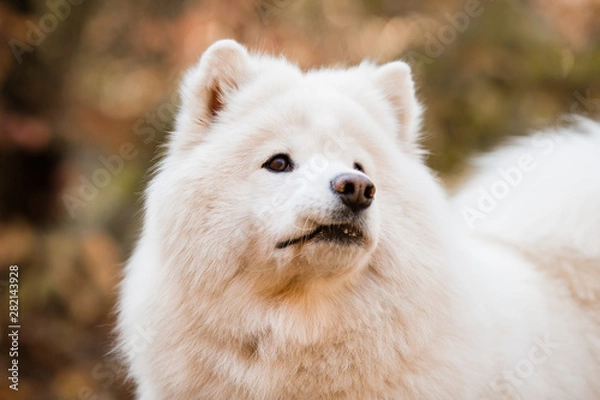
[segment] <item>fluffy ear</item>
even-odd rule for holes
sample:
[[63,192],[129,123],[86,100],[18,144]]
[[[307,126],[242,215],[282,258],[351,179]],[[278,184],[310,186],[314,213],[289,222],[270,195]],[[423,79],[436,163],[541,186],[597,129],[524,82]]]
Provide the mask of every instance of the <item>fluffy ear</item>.
[[376,70],[376,84],[391,104],[396,114],[396,117],[399,123],[399,136],[402,141],[414,149],[418,148],[419,131],[421,122],[422,108],[417,99],[414,84],[409,65],[400,61],[395,61],[383,65]]
[[225,108],[230,97],[250,76],[250,57],[245,47],[233,40],[219,40],[210,46],[201,57],[197,65],[191,68],[186,74],[182,82],[180,90],[181,102],[181,109],[178,116],[175,136],[172,139],[177,148],[188,148],[201,141],[203,135],[208,128],[215,120],[223,108]]

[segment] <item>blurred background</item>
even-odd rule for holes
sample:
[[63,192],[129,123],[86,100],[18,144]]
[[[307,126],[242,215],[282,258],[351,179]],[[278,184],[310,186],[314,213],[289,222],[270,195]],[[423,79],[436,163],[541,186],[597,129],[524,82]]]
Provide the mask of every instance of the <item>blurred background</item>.
[[131,1],[109,0],[16,0],[0,2],[0,219],[1,363],[4,375],[9,364],[8,278],[10,265],[19,265],[19,393],[10,390],[5,375],[0,386],[0,399],[129,399],[131,387],[123,382],[121,368],[110,355],[116,288],[122,266],[131,250],[140,226],[140,195],[147,180],[147,169],[157,160],[178,104],[175,90],[184,68],[195,62],[206,47],[220,38],[235,38],[254,50],[282,53],[305,69],[321,65],[351,65],[367,57],[380,62],[402,58],[412,64],[422,101],[427,105],[425,124],[426,146],[432,151],[427,163],[450,182],[463,171],[468,156],[498,144],[505,137],[556,124],[562,114],[574,113],[597,117],[600,113],[600,0],[322,0],[143,0]]

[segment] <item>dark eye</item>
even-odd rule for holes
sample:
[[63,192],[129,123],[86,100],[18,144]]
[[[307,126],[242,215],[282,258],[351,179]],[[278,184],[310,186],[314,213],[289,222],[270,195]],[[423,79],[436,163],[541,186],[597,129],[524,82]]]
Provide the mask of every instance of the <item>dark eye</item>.
[[263,164],[263,168],[265,168],[273,172],[290,172],[293,166],[291,161],[288,155],[284,154],[277,154],[272,157],[266,162]]
[[362,165],[360,163],[356,162],[355,162],[353,166],[354,168],[355,169],[359,171],[364,173],[364,169]]

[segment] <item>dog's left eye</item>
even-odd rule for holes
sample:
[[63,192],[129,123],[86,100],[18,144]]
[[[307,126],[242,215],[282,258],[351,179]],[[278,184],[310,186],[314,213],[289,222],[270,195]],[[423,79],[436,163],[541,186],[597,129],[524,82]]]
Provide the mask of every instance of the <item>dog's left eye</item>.
[[364,169],[362,165],[360,163],[356,162],[355,162],[353,166],[355,170],[357,170],[364,173]]
[[265,168],[273,172],[290,172],[293,166],[291,160],[287,154],[276,154],[263,164],[263,168]]

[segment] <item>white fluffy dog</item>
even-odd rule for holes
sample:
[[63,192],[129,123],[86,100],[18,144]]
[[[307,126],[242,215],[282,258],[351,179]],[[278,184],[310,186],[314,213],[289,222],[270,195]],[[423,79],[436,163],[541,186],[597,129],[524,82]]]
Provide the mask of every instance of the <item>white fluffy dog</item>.
[[123,356],[137,385],[139,399],[457,399],[600,399],[600,125],[582,119],[563,132],[550,132],[519,141],[480,161],[483,170],[450,202],[431,171],[424,165],[418,143],[420,114],[409,67],[401,62],[304,72],[285,60],[251,54],[235,41],[225,40],[213,44],[186,76],[181,89],[182,104],[167,154],[148,188],[143,231],[122,283],[118,328]]

